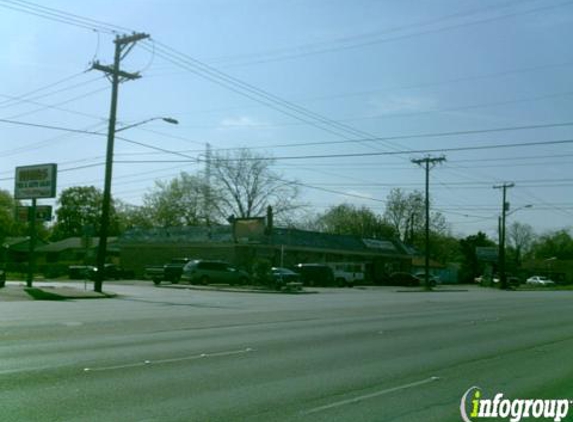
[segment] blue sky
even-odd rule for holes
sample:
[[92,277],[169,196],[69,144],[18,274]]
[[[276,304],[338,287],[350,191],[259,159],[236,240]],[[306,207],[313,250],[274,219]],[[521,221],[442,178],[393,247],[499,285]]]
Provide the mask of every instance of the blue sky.
[[[315,213],[342,202],[368,206],[381,213],[387,193],[396,186],[408,191],[424,188],[424,172],[409,160],[426,155],[416,151],[432,149],[447,156],[447,162],[431,171],[433,208],[442,211],[456,234],[470,234],[482,229],[494,238],[502,196],[491,186],[504,182],[516,182],[507,195],[513,209],[533,205],[510,216],[508,220],[529,223],[540,233],[573,225],[573,143],[457,151],[450,149],[573,140],[573,125],[497,131],[491,129],[572,123],[573,98],[572,69],[573,2],[552,0],[387,0],[371,1],[303,0],[183,1],[125,0],[82,2],[52,0],[43,2],[43,6],[151,34],[153,42],[139,43],[122,64],[126,71],[141,71],[143,78],[121,84],[118,119],[125,125],[158,116],[172,116],[181,122],[176,127],[157,121],[121,133],[129,139],[202,159],[207,141],[214,149],[248,147],[277,158],[275,168],[287,178],[303,182],[302,198]],[[86,71],[94,59],[108,64],[112,59],[113,35],[37,17],[34,4],[0,0],[0,34],[4,47],[0,53],[0,119],[106,132],[110,93],[109,82],[97,71]],[[0,188],[12,191],[14,167],[54,161],[59,164],[59,190],[76,185],[103,186],[105,137],[65,133],[2,122]],[[180,172],[201,170],[202,164],[166,162],[132,163],[126,161],[168,161],[182,158],[117,140],[113,195],[136,205],[157,179],[170,179]],[[165,46],[208,64],[233,77],[330,120],[326,125],[304,116],[304,122],[218,84],[165,59]],[[368,153],[372,155],[287,160],[280,157]],[[22,97],[31,91],[64,80],[52,88]],[[357,142],[366,138],[391,138],[395,139]],[[28,13],[11,9],[25,6]],[[383,155],[390,151],[403,151],[395,155]]]

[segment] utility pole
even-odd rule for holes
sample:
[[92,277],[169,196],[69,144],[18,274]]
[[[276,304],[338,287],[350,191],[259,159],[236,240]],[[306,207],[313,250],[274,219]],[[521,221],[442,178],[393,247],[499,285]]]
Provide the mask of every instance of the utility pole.
[[210,143],[206,143],[205,162],[205,177],[204,198],[205,220],[207,226],[208,234],[208,238],[210,239],[212,235],[211,228],[211,215],[212,207],[211,200],[212,202],[211,193],[211,185],[210,187],[211,179],[211,147]]
[[104,72],[112,84],[111,102],[109,119],[106,155],[105,176],[101,218],[98,249],[97,254],[97,268],[96,279],[94,283],[94,289],[97,293],[102,291],[103,281],[105,277],[105,264],[107,249],[107,241],[110,219],[112,173],[114,148],[114,142],[116,127],[117,103],[119,83],[128,80],[133,80],[140,77],[139,73],[130,73],[120,70],[120,65],[121,61],[131,50],[138,41],[148,38],[149,34],[137,33],[130,34],[132,35],[118,36],[114,39],[115,46],[114,63],[110,66],[101,65],[98,61],[93,63],[92,69],[98,70]]
[[502,189],[502,210],[500,226],[500,236],[498,256],[498,267],[500,283],[500,289],[507,289],[507,280],[505,266],[505,249],[506,227],[506,214],[509,209],[509,204],[506,200],[506,190],[515,186],[515,183],[503,183],[505,184],[497,185],[493,186],[494,189]]
[[426,156],[426,158],[410,160],[414,163],[424,168],[425,170],[425,286],[426,290],[431,290],[429,268],[429,256],[430,242],[429,238],[430,230],[430,212],[429,189],[430,170],[437,164],[441,163],[446,160],[445,156],[435,157]]

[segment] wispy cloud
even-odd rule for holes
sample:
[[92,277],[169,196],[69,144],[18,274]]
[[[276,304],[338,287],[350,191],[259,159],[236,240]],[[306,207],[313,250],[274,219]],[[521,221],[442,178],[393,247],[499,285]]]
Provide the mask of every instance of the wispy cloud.
[[380,98],[372,98],[369,103],[373,113],[378,114],[391,114],[405,112],[420,112],[431,111],[437,108],[437,102],[435,99],[422,97],[410,96],[402,96],[393,95]]
[[265,126],[265,122],[259,121],[251,117],[245,116],[239,116],[237,117],[229,117],[225,118],[221,121],[219,125],[219,129],[242,128],[246,127]]

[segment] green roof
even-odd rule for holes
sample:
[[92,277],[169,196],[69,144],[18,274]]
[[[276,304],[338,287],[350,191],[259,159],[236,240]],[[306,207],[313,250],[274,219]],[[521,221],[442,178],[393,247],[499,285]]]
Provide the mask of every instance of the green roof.
[[[271,236],[264,237],[253,244],[281,245],[293,247],[327,250],[333,250],[388,255],[412,255],[412,251],[400,242],[394,239],[367,239],[357,236],[332,234],[288,228],[274,228]],[[137,229],[128,231],[119,238],[120,245],[171,243],[234,243],[231,226],[214,226],[210,228],[202,226],[189,226],[191,227],[171,228]]]

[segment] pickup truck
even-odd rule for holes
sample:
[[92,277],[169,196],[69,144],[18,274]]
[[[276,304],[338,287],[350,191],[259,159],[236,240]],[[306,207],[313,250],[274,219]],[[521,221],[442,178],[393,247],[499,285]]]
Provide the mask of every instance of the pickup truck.
[[181,277],[183,271],[183,267],[191,260],[188,258],[173,258],[169,263],[158,266],[146,266],[144,272],[144,277],[153,281],[155,285],[159,285],[163,281],[168,281],[174,283],[178,283]]

